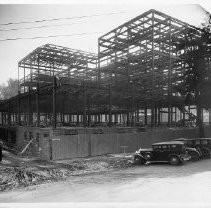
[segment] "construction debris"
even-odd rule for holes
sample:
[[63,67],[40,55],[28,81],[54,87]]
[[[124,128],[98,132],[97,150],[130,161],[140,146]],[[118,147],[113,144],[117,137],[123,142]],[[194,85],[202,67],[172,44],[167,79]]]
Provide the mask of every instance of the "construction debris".
[[10,152],[4,150],[3,153],[4,157],[2,162],[0,165],[0,191],[5,191],[10,190],[16,188],[25,187],[31,185],[35,185],[47,182],[51,182],[56,181],[67,178],[67,177],[77,175],[82,175],[99,172],[106,171],[118,168],[123,168],[132,166],[131,161],[131,156],[124,157],[124,154],[118,155],[107,155],[95,157],[85,158],[81,158],[74,160],[65,160],[54,162],[38,160],[38,159],[24,157],[20,155],[16,155]]

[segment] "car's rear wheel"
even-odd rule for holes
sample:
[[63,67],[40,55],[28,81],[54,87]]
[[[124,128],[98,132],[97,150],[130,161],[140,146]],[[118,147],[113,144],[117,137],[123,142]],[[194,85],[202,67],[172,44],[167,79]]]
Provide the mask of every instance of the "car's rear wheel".
[[201,149],[203,158],[207,158],[207,159],[211,157],[210,150],[207,148],[203,148]]
[[181,163],[180,159],[176,156],[171,156],[170,159],[170,164],[173,165],[179,165]]
[[195,162],[193,161],[198,161],[200,158],[200,156],[198,152],[192,152],[190,153],[191,159],[191,161]]

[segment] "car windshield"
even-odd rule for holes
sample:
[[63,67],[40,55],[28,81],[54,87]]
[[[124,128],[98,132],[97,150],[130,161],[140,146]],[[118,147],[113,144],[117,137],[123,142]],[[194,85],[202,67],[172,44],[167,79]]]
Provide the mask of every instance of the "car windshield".
[[171,145],[172,150],[173,149],[177,148],[177,145]]
[[158,149],[158,147],[156,144],[154,147],[153,145],[153,149],[156,149],[154,150]]

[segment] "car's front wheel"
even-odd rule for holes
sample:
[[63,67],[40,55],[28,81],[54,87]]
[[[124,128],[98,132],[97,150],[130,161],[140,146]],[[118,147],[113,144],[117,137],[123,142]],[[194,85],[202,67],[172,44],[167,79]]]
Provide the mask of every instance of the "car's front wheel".
[[134,164],[137,165],[143,164],[147,161],[145,161],[140,157],[139,156],[135,156],[134,159]]
[[173,165],[179,165],[181,163],[179,158],[176,156],[171,156],[170,159],[170,164]]
[[152,159],[152,154],[147,152],[148,153],[146,153],[143,155],[146,160],[149,161]]

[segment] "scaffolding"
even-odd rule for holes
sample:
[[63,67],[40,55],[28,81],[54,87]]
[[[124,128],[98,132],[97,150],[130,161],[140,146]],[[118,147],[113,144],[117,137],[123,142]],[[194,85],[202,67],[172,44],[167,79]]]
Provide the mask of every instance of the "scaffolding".
[[63,126],[92,126],[96,125],[107,126],[117,125],[134,126],[143,122],[152,126],[160,125],[166,121],[168,126],[175,124],[178,120],[185,119],[187,116],[192,117],[191,111],[185,108],[185,98],[181,93],[179,88],[184,79],[184,74],[186,67],[181,55],[185,54],[187,50],[186,47],[178,49],[178,45],[186,39],[188,32],[192,31],[195,38],[200,37],[200,30],[186,23],[155,10],[150,10],[116,28],[102,36],[98,40],[98,54],[91,53],[50,44],[39,47],[20,61],[18,64],[19,86],[19,94],[11,99],[1,102],[0,104],[2,124],[13,124],[33,126],[52,126],[55,128],[60,125]]

